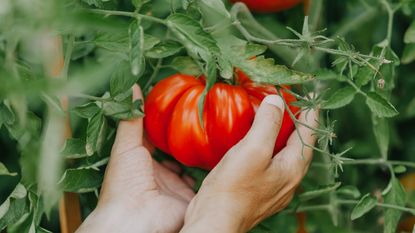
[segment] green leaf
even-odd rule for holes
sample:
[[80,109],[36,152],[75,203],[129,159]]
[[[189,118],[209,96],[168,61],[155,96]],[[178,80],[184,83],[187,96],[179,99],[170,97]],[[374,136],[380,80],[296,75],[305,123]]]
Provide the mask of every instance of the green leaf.
[[129,48],[129,40],[128,33],[126,32],[124,33],[104,33],[98,34],[94,40],[93,41],[96,46],[110,51],[116,52],[127,53]]
[[313,80],[315,78],[311,75],[289,69],[285,66],[281,65],[276,65],[273,59],[267,58],[260,56],[255,59],[247,60],[240,60],[238,57],[233,60],[234,65],[239,68],[243,71],[249,76],[251,80],[261,83],[266,83],[276,85],[281,85],[286,84],[288,85],[302,83]]
[[[406,194],[404,189],[402,185],[399,181],[399,180],[392,176],[390,183],[391,189],[384,196],[384,203],[387,204],[394,205],[402,207],[404,207],[406,202]],[[395,232],[401,216],[402,212],[399,210],[394,209],[390,208],[385,208],[384,211],[384,221],[385,219],[384,228],[384,233],[386,233]]]
[[87,157],[88,156],[85,149],[85,141],[81,139],[75,138],[70,138],[66,139],[63,151],[60,153],[66,158],[71,159]]
[[392,104],[387,100],[375,92],[368,92],[367,95],[366,103],[372,112],[375,116],[380,117],[391,117],[395,116],[399,113],[398,112]]
[[105,137],[105,133],[107,125],[106,119],[105,119],[104,115],[100,112],[99,112],[91,118],[88,123],[87,131],[87,135],[85,148],[87,155],[91,156],[95,152],[100,152]]
[[37,228],[36,226],[36,233],[54,233],[48,230],[38,226]]
[[148,34],[144,34],[144,51],[147,51],[151,49],[155,46],[161,42],[160,39],[154,36]]
[[149,50],[145,53],[146,57],[158,59],[168,57],[173,55],[181,51],[183,47],[182,45],[174,41],[166,41],[155,46],[151,49]]
[[10,204],[7,213],[1,218],[0,219],[0,230],[2,230],[7,226],[14,223],[20,219],[23,215],[29,211],[29,207],[25,198],[21,199],[10,199]]
[[333,94],[324,102],[323,102],[321,107],[324,109],[335,109],[343,107],[352,102],[355,96],[356,92],[356,91],[353,87],[349,86],[338,90]]
[[202,73],[199,66],[197,65],[193,59],[189,57],[180,56],[174,58],[171,64],[172,68],[176,69],[179,72],[183,74],[186,74],[196,76],[200,76]]
[[134,76],[140,76],[144,71],[145,65],[144,54],[144,31],[142,27],[137,20],[133,22],[132,22],[129,29],[130,46],[129,49],[130,56],[131,72]]
[[203,129],[204,125],[203,120],[204,105],[206,97],[206,96],[209,91],[213,86],[216,82],[217,72],[214,60],[212,58],[207,64],[207,69],[208,77],[206,81],[206,85],[204,90],[198,102],[198,112],[200,124],[202,127]]
[[85,38],[85,41],[78,41],[81,43],[74,47],[74,48],[71,55],[71,60],[74,61],[78,60],[79,59],[85,58],[90,54],[96,49],[96,44],[92,43],[94,42],[92,40],[91,43],[87,42],[86,40],[90,39],[89,38]]
[[387,158],[388,151],[390,138],[390,128],[388,119],[384,118],[380,118],[376,116],[372,116],[372,119],[373,127],[372,127],[381,156],[383,157],[381,158]]
[[399,165],[397,167],[396,165],[393,169],[395,174],[396,173],[397,174],[404,173],[408,170],[407,169],[405,166]]
[[365,214],[367,213],[376,206],[377,202],[376,198],[375,198],[369,195],[371,194],[367,194],[363,196],[354,208],[351,214],[351,220],[353,220],[357,219],[361,217]]
[[267,47],[263,45],[258,44],[248,43],[245,48],[245,55],[248,57],[254,57],[264,53],[267,49]]
[[197,2],[199,3],[199,4],[202,9],[206,9],[211,12],[214,12],[218,14],[223,17],[227,18],[231,18],[231,16],[229,12],[227,10],[222,0],[201,0]]
[[372,52],[374,57],[375,56],[379,56],[377,57],[383,56],[389,61],[391,61],[387,64],[383,64],[380,68],[379,73],[383,75],[379,77],[386,81],[381,89],[382,92],[389,91],[389,92],[395,87],[396,79],[396,70],[397,68],[400,64],[400,60],[396,53],[392,50],[390,46],[384,47],[385,46],[382,42],[374,47]]
[[361,195],[360,191],[354,186],[350,186],[351,185],[347,186],[343,186],[336,190],[336,193],[341,195],[348,196],[354,198],[359,198]]
[[116,97],[121,94],[123,94],[129,91],[132,86],[138,81],[138,76],[131,75],[131,74],[128,70],[128,65],[124,63],[121,63],[119,67],[112,75],[110,81],[110,90],[111,96],[115,98]]
[[2,217],[6,215],[9,209],[10,205],[10,200],[8,197],[0,206],[0,219],[4,218]]
[[109,116],[116,119],[124,120],[128,120],[136,118],[141,117],[144,115],[140,108],[142,104],[142,100],[137,100],[133,103],[129,97],[125,101],[121,102],[112,101],[104,103],[103,107],[103,111],[106,116]]
[[329,193],[337,189],[341,184],[341,182],[336,182],[338,183],[327,185],[319,186],[317,189],[313,190],[307,191],[299,195],[300,200],[302,201],[306,201]]
[[413,21],[410,26],[405,33],[404,38],[404,42],[408,44],[411,43],[415,43],[415,21]]
[[87,169],[92,168],[90,169],[98,170],[99,168],[100,167],[105,165],[108,164],[109,161],[109,157],[107,157],[93,162],[91,162],[88,160],[86,160],[86,163],[81,165],[81,166],[78,167],[78,169],[83,168],[89,168]]
[[11,198],[20,199],[25,198],[27,195],[27,190],[24,185],[23,185],[19,183],[15,188],[11,194],[10,196]]
[[133,6],[137,9],[139,9],[146,3],[151,1],[149,0],[132,0],[132,2]]
[[233,77],[234,69],[231,62],[229,60],[223,59],[218,59],[217,61],[219,68],[220,72],[220,76],[225,79],[231,79]]
[[203,30],[201,24],[190,17],[186,15],[177,13],[172,15],[167,18],[167,25],[171,31],[175,34],[178,40],[184,45],[188,52],[190,56],[196,59],[200,58],[207,62],[213,54],[215,55],[219,55],[220,51],[214,39],[210,34]]
[[33,218],[34,213],[33,212],[29,212],[22,216],[17,222],[13,224],[8,226],[7,231],[10,233],[36,233],[35,228],[36,230],[35,223]]
[[413,43],[405,45],[401,60],[403,64],[408,64],[414,61],[415,61],[415,43]]
[[82,0],[82,2],[84,2],[91,6],[99,7],[99,8],[103,6],[103,4],[101,0]]
[[95,102],[91,102],[83,105],[78,106],[73,109],[73,112],[79,116],[79,117],[89,119],[93,117],[95,115],[100,111],[100,109],[96,104]]
[[321,69],[316,72],[315,73],[315,77],[317,80],[328,81],[326,80],[331,80],[346,81],[347,77],[346,77],[343,75],[341,75],[332,70],[326,69]]
[[63,175],[59,183],[64,191],[80,193],[91,192],[95,190],[100,187],[102,182],[103,178],[102,174],[98,171],[93,169],[67,169]]
[[15,188],[8,198],[6,200],[0,207],[0,230],[2,230],[7,226],[16,222],[26,213],[29,211],[28,206],[26,201],[27,191],[25,187],[21,184],[19,182]]
[[0,162],[0,176],[16,176],[17,174],[18,173],[13,173],[9,172],[9,171],[4,164]]
[[35,189],[32,187],[31,186],[29,191],[28,189],[28,197],[30,205],[30,209],[33,214],[33,222],[35,223],[36,227],[40,227],[38,226],[41,220],[42,220],[44,208],[43,210],[43,203],[41,197],[37,194]]
[[367,66],[365,66],[360,68],[359,68],[357,73],[355,77],[355,84],[359,87],[361,87],[367,84],[372,80],[375,75],[374,76],[374,71]]
[[15,116],[14,114],[9,107],[4,104],[5,103],[0,102],[0,129],[3,123],[4,124],[13,124],[13,123],[15,120]]
[[223,59],[230,61],[233,66],[240,69],[250,77],[253,81],[261,83],[267,83],[276,85],[287,84],[294,84],[306,82],[315,79],[312,75],[288,69],[286,66],[276,65],[273,59],[267,58],[260,56],[253,59],[250,53],[247,53],[247,42],[231,36],[217,38],[222,54]]

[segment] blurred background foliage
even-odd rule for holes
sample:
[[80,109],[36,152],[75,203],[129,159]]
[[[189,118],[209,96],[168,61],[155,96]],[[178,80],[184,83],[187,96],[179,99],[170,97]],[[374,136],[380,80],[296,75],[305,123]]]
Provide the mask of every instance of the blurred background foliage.
[[[400,232],[412,232],[415,212],[415,78],[415,3],[411,0],[312,0],[307,24],[304,24],[304,10],[302,5],[281,13],[251,15],[242,8],[233,7],[228,2],[195,0],[1,0],[0,5],[0,204],[0,230],[5,229],[9,232],[59,232],[57,203],[63,191],[80,193],[83,218],[95,207],[100,185],[114,137],[116,121],[142,115],[138,103],[129,103],[130,87],[137,81],[147,94],[153,84],[176,71],[196,74],[209,72],[206,57],[215,57],[221,75],[226,78],[227,66],[243,65],[248,73],[255,74],[255,70],[243,61],[230,61],[238,53],[225,53],[222,48],[235,43],[251,49],[242,56],[263,55],[292,70],[258,60],[256,66],[266,71],[257,80],[277,84],[272,75],[281,74],[291,77],[293,70],[304,72],[301,89],[296,85],[300,94],[312,89],[320,94],[318,100],[302,103],[305,107],[318,106],[325,109],[321,120],[320,145],[309,173],[299,189],[298,195],[288,209],[264,221],[253,232],[393,232],[397,227]],[[177,32],[166,26],[166,18],[173,13],[184,14],[171,24],[185,27],[188,20],[193,28],[185,32],[186,36],[202,42],[197,46],[177,37]],[[186,172],[194,176],[200,184],[207,172],[186,167]],[[72,137],[65,142],[65,118],[69,113]],[[217,54],[205,51],[216,47],[202,40],[217,40],[221,50]],[[250,36],[231,23],[239,21]],[[160,152],[156,152],[156,159],[172,159]],[[69,98],[69,112],[60,101]],[[297,38],[287,27],[294,29],[304,37]],[[267,50],[263,52],[264,47],[246,43],[246,41],[266,45]],[[202,28],[209,33],[201,35],[197,31]],[[314,81],[308,81],[308,75],[313,75]],[[327,29],[314,35],[308,33]],[[195,48],[200,54],[191,54]],[[318,40],[317,35],[326,36]]]

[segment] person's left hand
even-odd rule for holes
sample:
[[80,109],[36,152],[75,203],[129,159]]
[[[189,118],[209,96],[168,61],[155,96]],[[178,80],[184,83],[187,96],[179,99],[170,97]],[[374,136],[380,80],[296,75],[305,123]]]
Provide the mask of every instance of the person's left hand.
[[[143,119],[140,118],[128,121],[121,121],[118,127],[116,139],[112,149],[110,160],[105,175],[97,207],[85,221],[77,231],[78,233],[87,232],[144,232],[148,233],[155,232],[178,232],[183,224],[185,212],[189,203],[195,194],[191,187],[192,180],[188,177],[181,177],[177,174],[181,171],[179,166],[170,162],[159,163],[153,160],[149,151],[144,145],[143,136]],[[136,84],[133,88],[133,99],[141,99],[142,95],[139,87]]]

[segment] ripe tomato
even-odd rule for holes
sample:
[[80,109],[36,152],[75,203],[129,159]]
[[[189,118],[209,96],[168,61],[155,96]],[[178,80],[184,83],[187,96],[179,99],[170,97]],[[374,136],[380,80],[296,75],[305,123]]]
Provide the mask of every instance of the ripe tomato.
[[260,12],[265,13],[276,12],[288,9],[302,2],[302,0],[230,0],[233,2],[242,2],[246,4],[250,10],[254,11],[255,12]]
[[[204,79],[182,74],[176,74],[162,80],[151,90],[146,99],[144,109],[145,109],[144,126],[150,141],[158,148],[174,157],[182,163],[188,166],[197,167],[210,170],[216,165],[230,148],[241,140],[250,128],[254,118],[256,110],[264,97],[269,94],[277,94],[277,90],[274,86],[254,83],[242,72],[236,70],[236,86],[224,83],[215,83],[206,96],[203,114],[203,128],[199,120],[198,103],[205,86]],[[289,136],[295,127],[288,113],[285,111],[281,129],[275,147],[275,153],[284,147]],[[288,104],[296,100],[294,96],[284,92],[283,96]],[[300,109],[291,105],[290,109],[295,113]]]

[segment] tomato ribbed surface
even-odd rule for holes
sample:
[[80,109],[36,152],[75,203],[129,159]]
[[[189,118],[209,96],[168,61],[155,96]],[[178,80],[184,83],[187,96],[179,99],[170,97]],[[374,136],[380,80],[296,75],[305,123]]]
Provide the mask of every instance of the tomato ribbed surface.
[[[152,89],[145,101],[145,110],[144,125],[148,138],[156,147],[169,154],[185,165],[210,170],[217,164],[228,150],[242,139],[252,125],[256,110],[262,100],[266,95],[279,93],[273,85],[265,85],[252,82],[242,71],[236,71],[236,85],[221,83],[215,83],[206,96],[203,112],[203,127],[199,119],[198,104],[205,87],[205,81],[192,76],[180,74],[173,75],[162,80]],[[284,147],[289,136],[294,129],[294,125],[288,113],[285,112],[281,129],[276,142],[275,153]],[[295,101],[295,97],[283,91],[283,97],[289,103]],[[295,113],[300,109],[290,106],[291,110]]]

